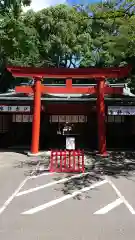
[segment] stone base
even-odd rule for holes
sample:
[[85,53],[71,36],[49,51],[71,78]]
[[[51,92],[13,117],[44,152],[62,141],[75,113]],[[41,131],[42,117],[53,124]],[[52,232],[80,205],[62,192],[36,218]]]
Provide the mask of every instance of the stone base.
[[35,153],[27,152],[27,155],[30,157],[34,157],[41,156],[45,155],[45,152],[41,152]]
[[97,156],[105,158],[103,157],[109,157],[109,153],[107,152],[106,152],[102,154],[98,153],[96,153],[96,157]]

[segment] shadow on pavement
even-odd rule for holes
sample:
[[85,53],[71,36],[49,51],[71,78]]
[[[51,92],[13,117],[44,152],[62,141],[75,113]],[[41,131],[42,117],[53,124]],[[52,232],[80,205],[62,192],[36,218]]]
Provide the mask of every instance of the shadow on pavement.
[[[64,183],[62,189],[61,187],[61,191],[65,194],[69,194],[73,192],[74,191],[79,190],[85,187],[87,187],[96,182],[96,181],[100,181],[104,179],[104,175],[108,175],[117,178],[121,176],[124,176],[128,178],[132,175],[135,169],[135,153],[131,152],[110,152],[109,157],[105,158],[98,156],[93,153],[88,153],[87,151],[87,157],[89,160],[90,165],[89,163],[85,168],[86,173],[88,170],[89,174],[78,178],[69,180],[68,182]],[[74,198],[79,200],[82,199],[82,196],[79,195]],[[84,193],[83,198],[87,198],[88,196],[86,192],[84,197]],[[55,178],[56,181],[59,178]],[[70,176],[72,175],[67,175]]]
[[[121,176],[127,177],[127,178],[131,177],[133,173],[135,170],[135,152],[124,152],[112,151],[114,152],[109,152],[109,156],[105,158],[99,156],[94,153],[90,152],[85,152],[86,160],[85,168],[85,172],[88,172],[88,174],[77,178],[71,179],[70,180],[62,184],[56,186],[59,186],[54,190],[62,191],[64,195],[65,194],[69,194],[73,192],[89,186],[94,183],[100,181],[104,179],[104,175],[108,175],[117,178]],[[27,166],[29,168],[25,171],[25,175],[31,175],[34,167],[35,170],[34,175],[37,175],[42,173],[43,172],[48,171],[49,161],[50,163],[50,157],[48,156],[42,156],[39,158],[32,158],[26,159],[28,160],[24,162],[20,162],[16,167],[22,167],[22,168]],[[59,173],[58,176],[52,179],[57,181],[63,177],[63,174]],[[83,195],[79,195],[75,198],[80,200],[80,199],[84,198],[84,194]],[[69,177],[69,178],[73,175],[71,174],[65,174],[65,177]],[[85,193],[85,198],[88,197]]]
[[108,158],[103,158],[99,156],[95,156],[93,160],[93,171],[95,171],[97,173],[105,175],[110,175],[117,178],[117,177],[122,176],[128,176],[132,174],[132,173],[135,169],[135,152],[113,152],[115,151],[111,152],[110,153]]

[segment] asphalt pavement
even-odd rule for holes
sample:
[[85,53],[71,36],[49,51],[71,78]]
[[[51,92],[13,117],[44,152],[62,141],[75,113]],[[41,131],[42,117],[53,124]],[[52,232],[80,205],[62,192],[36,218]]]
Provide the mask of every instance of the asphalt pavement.
[[5,240],[13,240],[17,239],[22,240],[55,240],[86,240],[90,239],[95,240],[122,240],[134,240],[135,236],[134,220],[135,216],[135,175],[133,171],[129,174],[116,176],[101,175],[90,172],[86,172],[83,174],[71,174],[51,173],[45,172],[36,174],[36,164],[31,166],[26,164],[29,161],[27,156],[20,154],[8,152],[10,153],[0,153],[0,187],[1,191],[0,196],[0,239]]

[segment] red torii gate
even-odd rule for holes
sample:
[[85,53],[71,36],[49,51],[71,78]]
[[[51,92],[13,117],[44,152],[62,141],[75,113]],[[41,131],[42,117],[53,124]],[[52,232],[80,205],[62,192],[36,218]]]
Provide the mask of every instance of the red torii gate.
[[[31,154],[38,154],[39,148],[40,124],[41,99],[41,93],[47,93],[76,94],[92,94],[97,93],[97,104],[98,126],[98,131],[99,153],[102,155],[106,155],[106,144],[105,121],[105,111],[104,94],[123,94],[123,87],[110,87],[105,84],[105,78],[119,78],[126,77],[131,69],[130,66],[114,68],[104,68],[100,69],[94,68],[78,68],[73,69],[63,68],[41,68],[19,67],[10,67],[10,66],[6,69],[11,72],[13,76],[18,77],[30,77],[35,80],[33,86],[17,86],[15,90],[19,93],[34,93],[34,107],[33,116],[32,133]],[[66,86],[61,87],[47,86],[41,84],[42,78],[57,78],[66,79]],[[97,80],[97,87],[79,86],[77,87],[72,85],[72,78],[82,79],[91,78]]]

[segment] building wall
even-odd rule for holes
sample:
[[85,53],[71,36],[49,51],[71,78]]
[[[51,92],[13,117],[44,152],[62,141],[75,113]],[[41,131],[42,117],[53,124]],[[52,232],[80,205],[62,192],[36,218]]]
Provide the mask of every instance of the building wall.
[[[86,146],[90,148],[97,148],[98,143],[97,120],[97,115],[95,103],[78,103],[64,104],[56,103],[58,104],[50,103],[45,105],[44,111],[41,112],[41,122],[40,139],[40,143],[42,146],[44,148],[49,146],[49,142],[54,144],[58,141],[65,141],[63,137],[57,136],[58,122],[52,124],[50,120],[51,115],[57,116],[58,115],[62,116],[65,115],[73,116],[74,115],[87,117],[87,121],[76,123],[76,137],[78,146]],[[2,147],[6,142],[6,146],[14,144],[15,146],[16,144],[29,145],[29,147],[31,143],[32,129],[32,112],[26,113],[4,113],[0,112],[0,147]],[[114,147],[118,148],[123,146],[128,147],[134,146],[135,136],[135,116],[106,116],[106,125],[107,147],[109,148]]]

